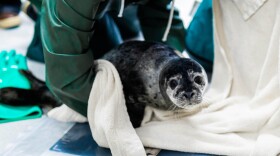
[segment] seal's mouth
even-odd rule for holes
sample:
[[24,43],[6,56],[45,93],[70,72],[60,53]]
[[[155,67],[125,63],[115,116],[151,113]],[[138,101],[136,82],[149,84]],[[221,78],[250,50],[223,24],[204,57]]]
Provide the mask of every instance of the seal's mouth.
[[202,101],[202,97],[200,93],[196,93],[195,95],[191,96],[192,95],[187,95],[186,92],[178,92],[180,93],[176,92],[178,93],[173,93],[172,96],[169,96],[170,99],[175,106],[182,109],[187,109],[191,107],[195,107],[195,106],[200,104]]
[[176,103],[174,100],[173,104],[180,108],[185,109],[189,109],[187,108],[193,107],[200,104],[202,101],[203,100],[189,100],[191,99],[179,100],[180,99],[176,100]]

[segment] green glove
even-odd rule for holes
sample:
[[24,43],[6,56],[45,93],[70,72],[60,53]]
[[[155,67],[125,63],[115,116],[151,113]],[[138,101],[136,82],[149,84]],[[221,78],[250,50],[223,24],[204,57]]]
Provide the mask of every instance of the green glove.
[[21,106],[19,107],[11,106],[3,104],[0,103],[0,124],[14,121],[30,119],[38,118],[42,116],[42,112],[40,108],[41,107],[35,106]]
[[4,51],[0,52],[0,88],[11,87],[13,87],[25,89],[30,89],[30,84],[27,78],[24,77],[19,71],[19,69],[22,69],[27,70],[26,58],[23,56],[19,54],[16,54],[15,50],[11,50],[10,52]]
[[[27,78],[19,72],[20,69],[27,70],[28,70],[27,66],[26,59],[25,57],[19,54],[16,54],[15,50],[11,50],[10,52],[4,51],[0,52],[0,88],[12,87],[25,89],[29,89],[32,87],[31,86]],[[4,104],[0,103],[0,123],[3,123],[13,121],[28,119],[41,117],[42,116],[42,112],[39,106],[11,106]]]

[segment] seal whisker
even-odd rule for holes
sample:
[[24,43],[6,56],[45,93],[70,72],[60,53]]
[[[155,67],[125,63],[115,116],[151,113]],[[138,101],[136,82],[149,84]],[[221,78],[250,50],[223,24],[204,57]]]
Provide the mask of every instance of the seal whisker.
[[174,113],[174,117],[175,119],[179,119],[179,115],[178,117],[179,112],[175,110]]
[[175,111],[176,109],[176,105],[173,105],[172,111]]
[[209,105],[210,103],[210,99],[207,98],[203,98],[201,102],[202,104]]
[[170,111],[172,111],[172,107],[174,107],[174,105],[170,105],[167,110]]

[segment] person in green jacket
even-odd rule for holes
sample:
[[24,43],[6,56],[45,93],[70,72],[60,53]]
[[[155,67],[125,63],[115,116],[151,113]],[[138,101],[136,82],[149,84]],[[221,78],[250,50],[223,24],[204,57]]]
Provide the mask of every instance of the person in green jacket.
[[[87,104],[92,85],[95,77],[95,73],[93,64],[93,60],[98,59],[108,51],[140,31],[143,33],[145,40],[152,41],[161,41],[167,25],[170,11],[170,7],[167,7],[171,0],[148,0],[143,1],[131,0],[85,0],[81,1],[73,0],[45,0],[42,5],[41,12],[41,35],[46,67],[46,80],[49,87],[56,96],[64,103],[81,114],[87,117]],[[184,44],[185,30],[182,21],[178,16],[178,12],[175,10],[170,31],[165,43],[180,51],[184,50]],[[124,7],[131,3],[139,4],[137,13],[134,9],[122,11]],[[123,18],[118,18],[118,15],[121,16],[123,11]]]

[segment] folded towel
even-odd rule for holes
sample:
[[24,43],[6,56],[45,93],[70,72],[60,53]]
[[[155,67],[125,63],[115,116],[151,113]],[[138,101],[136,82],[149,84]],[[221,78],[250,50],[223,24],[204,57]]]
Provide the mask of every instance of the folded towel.
[[64,104],[59,107],[57,107],[49,111],[47,114],[48,117],[55,119],[62,122],[75,122],[82,123],[87,122],[87,118],[75,111],[67,106],[67,105]]
[[119,75],[117,71],[113,65],[109,62],[104,60],[97,60],[98,67],[96,77],[90,94],[88,108],[88,119],[94,140],[96,141],[99,146],[105,147],[109,147],[113,155],[126,156],[138,156],[146,155],[144,148],[141,141],[135,131],[130,121],[126,108],[122,85]]

